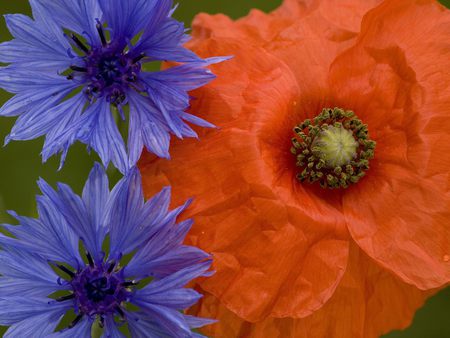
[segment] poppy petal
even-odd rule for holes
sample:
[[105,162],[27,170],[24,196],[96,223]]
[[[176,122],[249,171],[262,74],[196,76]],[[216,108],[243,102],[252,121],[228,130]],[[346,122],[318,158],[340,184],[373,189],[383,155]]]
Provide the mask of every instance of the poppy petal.
[[[423,1],[419,3],[408,1],[387,1],[367,15],[363,21],[361,37],[356,45],[338,58],[332,67],[330,77],[332,85],[343,101],[353,101],[360,111],[360,116],[373,132],[377,145],[375,159],[366,179],[356,186],[344,197],[343,208],[352,237],[367,254],[408,283],[424,290],[439,287],[450,281],[450,227],[447,222],[450,218],[449,177],[450,159],[447,155],[450,151],[449,122],[445,112],[450,105],[450,77],[443,74],[441,70],[450,67],[446,45],[442,43],[449,36],[450,12],[434,1]],[[427,17],[419,27],[399,29],[421,17]]]
[[[408,326],[412,320],[415,312],[433,292],[424,292],[403,282],[394,275],[379,267],[353,243],[351,247],[348,269],[334,295],[325,306],[310,316],[301,319],[287,318],[282,319],[272,318],[256,323],[246,322],[231,312],[213,296],[208,294],[200,301],[200,305],[191,309],[190,313],[219,319],[217,323],[203,329],[203,333],[213,336],[230,337],[244,337],[255,338],[264,337],[283,338],[287,337],[298,338],[321,337],[333,338],[352,337],[377,338],[393,329],[402,329]],[[395,312],[395,316],[385,314]]]

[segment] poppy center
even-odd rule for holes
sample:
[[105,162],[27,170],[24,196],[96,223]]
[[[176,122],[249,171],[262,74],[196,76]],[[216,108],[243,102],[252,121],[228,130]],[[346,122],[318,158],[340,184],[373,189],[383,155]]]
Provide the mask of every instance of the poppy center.
[[302,182],[306,181],[310,183],[318,182],[321,187],[333,189],[338,188],[346,188],[350,185],[358,182],[369,168],[369,162],[373,157],[376,143],[369,139],[368,128],[353,112],[337,108],[332,109],[326,108],[312,120],[307,119],[294,128],[295,136],[292,140],[291,152],[295,155],[297,160],[296,164],[299,169],[297,179]]
[[108,41],[105,35],[103,26],[98,22],[97,29],[102,45],[97,47],[90,48],[74,34],[71,37],[75,47],[82,53],[81,59],[77,64],[70,67],[72,73],[68,74],[68,79],[73,80],[81,80],[85,87],[84,91],[90,100],[100,97],[105,96],[110,103],[117,105],[125,103],[127,90],[131,87],[139,91],[138,76],[141,70],[141,60],[146,56],[142,54],[135,56],[131,55],[125,51],[124,44],[119,41]]

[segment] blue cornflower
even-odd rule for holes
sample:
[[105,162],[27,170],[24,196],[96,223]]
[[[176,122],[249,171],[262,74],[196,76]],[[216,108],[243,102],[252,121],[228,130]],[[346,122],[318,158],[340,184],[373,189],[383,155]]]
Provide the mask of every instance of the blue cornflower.
[[[95,321],[104,328],[102,337],[126,337],[118,331],[120,326],[129,331],[132,337],[202,337],[190,330],[211,323],[211,320],[189,316],[180,311],[194,305],[202,295],[183,286],[196,277],[209,275],[210,256],[199,249],[181,244],[192,224],[191,219],[176,223],[177,216],[185,210],[189,202],[169,212],[170,189],[166,188],[144,203],[140,173],[134,168],[109,192],[107,175],[101,165],[95,164],[80,198],[67,185],[59,184],[57,190],[52,189],[43,179],[38,183],[43,194],[37,197],[38,219],[30,218],[11,213],[19,222],[19,226],[3,225],[12,236],[0,235],[0,325],[11,326],[4,337],[91,337],[91,327]],[[71,325],[54,332],[62,317],[72,311]]]
[[[206,67],[226,58],[202,59],[182,45],[188,40],[184,25],[171,17],[173,10],[173,0],[29,0],[34,19],[18,14],[5,16],[8,27],[15,39],[0,44],[0,62],[9,63],[8,67],[0,67],[0,87],[16,95],[0,109],[0,116],[20,116],[6,140],[27,140],[46,135],[42,156],[44,161],[54,154],[61,152],[61,166],[71,144],[78,140],[86,144],[97,152],[105,165],[112,161],[115,166],[123,172],[136,163],[144,146],[159,157],[169,158],[170,133],[180,138],[198,136],[186,122],[205,127],[213,127],[207,122],[186,112],[189,107],[189,91],[207,84],[215,77]],[[148,64],[156,61],[172,61],[179,65],[163,71],[146,71]],[[128,114],[129,118],[127,149],[115,121],[116,117],[125,119]]]

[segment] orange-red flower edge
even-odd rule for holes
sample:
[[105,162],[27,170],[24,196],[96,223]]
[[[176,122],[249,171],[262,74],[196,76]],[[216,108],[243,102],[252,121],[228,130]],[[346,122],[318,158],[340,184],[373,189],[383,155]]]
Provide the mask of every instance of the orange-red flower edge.
[[[363,259],[403,286],[415,301],[403,305],[409,310],[395,312],[386,305],[379,325],[361,327],[356,336],[369,337],[406,325],[426,294],[418,291],[442,287],[450,281],[450,200],[449,196],[450,140],[450,75],[444,71],[450,67],[446,43],[450,36],[450,14],[444,7],[432,0],[351,1],[287,0],[279,9],[268,15],[255,10],[247,17],[235,22],[222,15],[215,16],[199,15],[194,23],[191,48],[201,55],[234,55],[234,60],[212,67],[219,80],[193,94],[192,109],[199,116],[216,124],[219,130],[200,131],[200,141],[173,142],[172,161],[158,160],[146,155],[141,162],[147,194],[151,194],[165,184],[171,184],[177,198],[195,197],[196,201],[187,216],[194,216],[196,223],[190,238],[191,242],[214,254],[216,275],[200,283],[201,288],[211,294],[203,303],[215,301],[217,309],[223,306],[245,321],[267,323],[272,328],[287,322],[269,318],[313,318],[332,314],[326,309],[345,305],[340,299],[347,280],[363,271],[353,267],[349,249],[354,243],[370,257]],[[332,191],[300,183],[295,178],[295,160],[289,152],[293,126],[318,114],[322,108],[335,106],[354,111],[369,127],[370,136],[378,143],[367,177],[346,190]],[[384,293],[388,299],[397,289],[388,282]],[[284,324],[296,333],[304,324]],[[369,302],[365,297],[361,303],[352,305],[351,312]],[[366,273],[364,286],[375,281]]]
[[[412,286],[406,284],[390,273],[378,266],[360,250],[352,244],[347,269],[337,289],[329,301],[320,309],[308,317],[299,319],[291,318],[268,318],[257,323],[246,322],[218,302],[216,297],[206,293],[205,297],[190,312],[194,314],[218,319],[217,323],[204,329],[202,332],[212,337],[229,338],[239,337],[252,338],[265,338],[269,337],[288,338],[333,338],[352,337],[375,338],[394,329],[402,329],[409,326],[415,310],[423,304],[423,299],[432,292],[425,293]],[[200,292],[205,295],[205,291],[199,288]]]

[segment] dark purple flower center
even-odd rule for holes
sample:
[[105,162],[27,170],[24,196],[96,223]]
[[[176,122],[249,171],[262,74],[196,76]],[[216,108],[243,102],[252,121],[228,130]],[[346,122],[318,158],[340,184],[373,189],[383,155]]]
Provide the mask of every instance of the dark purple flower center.
[[81,313],[91,316],[98,315],[102,316],[106,314],[122,313],[121,306],[131,295],[131,291],[128,289],[129,283],[125,281],[119,272],[114,272],[112,269],[102,265],[87,266],[82,270],[76,274],[70,282],[72,287],[76,305]]
[[97,27],[98,32],[102,45],[98,47],[90,48],[83,43],[76,35],[72,35],[72,39],[77,47],[83,54],[82,59],[83,65],[73,65],[70,67],[73,72],[68,77],[68,79],[80,79],[84,83],[86,95],[92,100],[97,97],[106,97],[108,101],[116,105],[122,105],[126,99],[126,92],[131,87],[142,92],[137,82],[141,67],[140,61],[146,56],[144,55],[133,56],[125,51],[125,46],[122,42],[114,41],[108,42],[105,36],[103,26],[99,23]]
[[70,278],[65,278],[72,289],[69,294],[57,298],[56,301],[60,302],[67,301],[73,301],[77,316],[68,327],[74,327],[85,315],[91,318],[98,317],[100,324],[103,328],[105,315],[118,315],[123,320],[125,320],[124,303],[128,301],[132,295],[134,286],[139,282],[133,281],[125,280],[122,272],[117,263],[94,262],[90,253],[85,253],[89,264],[82,269],[75,272],[71,269],[63,265],[55,265]]

